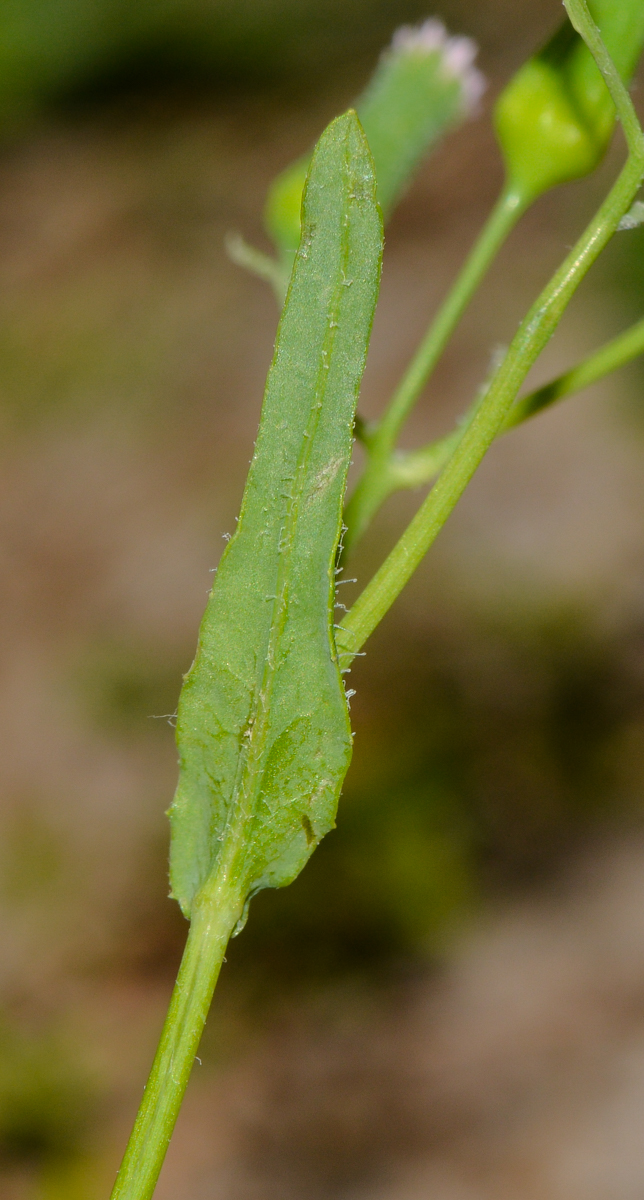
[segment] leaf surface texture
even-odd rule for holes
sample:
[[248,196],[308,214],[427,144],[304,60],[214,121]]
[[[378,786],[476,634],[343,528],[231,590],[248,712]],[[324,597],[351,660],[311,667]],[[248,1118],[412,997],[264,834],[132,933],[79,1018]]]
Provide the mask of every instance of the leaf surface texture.
[[350,760],[352,743],[346,699],[333,636],[336,560],[357,396],[364,366],[379,283],[382,230],[372,158],[357,116],[351,111],[331,122],[315,149],[304,195],[302,236],[267,381],[260,426],[236,531],[222,556],[201,628],[195,661],[185,679],[178,710],[179,783],[171,811],[171,891],[189,917],[195,895],[215,875],[249,896],[264,887],[286,885],[296,877],[322,836],[333,827],[340,788]]

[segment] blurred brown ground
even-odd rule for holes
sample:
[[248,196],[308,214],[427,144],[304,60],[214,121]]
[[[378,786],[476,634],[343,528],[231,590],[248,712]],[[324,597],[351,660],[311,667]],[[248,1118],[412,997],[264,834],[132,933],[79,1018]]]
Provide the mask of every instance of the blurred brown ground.
[[[353,672],[356,753],[336,833],[289,892],[257,898],[247,932],[234,946],[159,1189],[159,1200],[336,1200],[488,1200],[635,1200],[644,1190],[644,974],[642,785],[644,781],[644,435],[640,369],[635,366],[509,436],[494,448],[433,551]],[[264,246],[260,212],[268,182],[363,85],[359,50],[311,96],[297,88],[129,92],[45,115],[5,144],[0,160],[0,724],[2,729],[0,893],[0,1194],[4,1200],[90,1200],[107,1195],[150,1062],[186,928],[166,894],[166,819],[177,767],[169,715],[191,656],[212,570],[238,507],[277,321],[267,288],[226,261],[222,238],[231,229]],[[494,91],[561,15],[557,4],[489,3],[470,13],[464,3],[443,13],[456,31],[477,34],[491,86],[480,118],[452,136],[422,173],[391,224],[363,403],[367,415],[380,409],[497,193],[501,172],[487,118]],[[516,232],[469,311],[408,431],[408,444],[446,430],[471,397],[490,360],[602,196],[623,154],[619,142],[595,178],[546,197]],[[622,234],[587,281],[534,376],[546,380],[638,315],[644,239]],[[416,495],[396,497],[376,523],[351,570],[364,582],[419,500]]]

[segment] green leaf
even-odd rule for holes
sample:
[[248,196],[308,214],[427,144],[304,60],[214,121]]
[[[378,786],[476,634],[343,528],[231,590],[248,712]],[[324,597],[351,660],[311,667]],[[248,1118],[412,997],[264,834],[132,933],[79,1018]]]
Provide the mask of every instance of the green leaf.
[[195,661],[185,680],[179,704],[177,735],[180,757],[180,780],[170,814],[172,827],[171,890],[188,916],[198,889],[215,876],[249,897],[264,886],[284,886],[296,877],[322,836],[333,827],[340,788],[349,763],[352,744],[347,705],[333,637],[336,558],[358,390],[364,366],[379,283],[382,237],[373,163],[357,114],[351,111],[334,121],[322,135],[312,159],[303,202],[303,231],[267,383],[258,438],[247,481],[237,531],[223,554],[201,628]]

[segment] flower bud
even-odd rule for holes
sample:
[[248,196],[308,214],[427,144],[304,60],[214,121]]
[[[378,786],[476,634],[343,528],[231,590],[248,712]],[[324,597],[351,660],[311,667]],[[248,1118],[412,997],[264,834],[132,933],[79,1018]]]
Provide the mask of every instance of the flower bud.
[[[495,110],[495,125],[505,162],[509,186],[524,207],[551,187],[584,176],[598,165],[610,141],[615,117],[614,106],[602,77],[587,47],[566,18],[565,23],[543,49],[520,68],[498,99]],[[644,0],[590,0],[589,7],[621,77],[626,83],[630,79],[644,43]]]
[[[475,110],[485,86],[483,77],[474,65],[476,46],[469,38],[450,37],[440,21],[431,18],[417,27],[404,26],[395,33],[390,47],[384,52],[369,85],[355,106],[368,140],[375,164],[379,199],[384,215],[388,216],[422,159],[445,131],[465,118]],[[301,196],[310,158],[308,154],[290,166],[277,177],[270,189],[265,212],[266,227],[285,258],[292,257],[299,245]]]

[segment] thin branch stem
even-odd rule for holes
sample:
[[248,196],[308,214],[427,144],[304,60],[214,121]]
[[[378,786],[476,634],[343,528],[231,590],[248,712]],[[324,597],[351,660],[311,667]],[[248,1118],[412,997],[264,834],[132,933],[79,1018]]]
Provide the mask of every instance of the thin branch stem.
[[[531,418],[560,399],[581,391],[644,353],[644,318],[614,338],[574,367],[515,402],[510,409],[498,433],[507,432]],[[463,421],[459,426],[443,437],[415,450],[394,454],[388,469],[389,494],[397,490],[418,487],[432,481],[449,459],[462,435]]]
[[284,301],[284,296],[288,279],[285,280],[283,268],[278,261],[249,244],[239,233],[231,232],[225,236],[224,243],[227,254],[231,261],[270,284],[274,290],[280,309]]
[[570,19],[586,42],[605,79],[623,127],[630,155],[604,203],[524,319],[487,391],[464,430],[441,476],[387,559],[359,597],[341,624],[336,639],[343,666],[347,665],[379,623],[414,572],[459,499],[486,452],[499,431],[527,373],[552,334],[579,283],[612,236],[640,186],[644,172],[644,137],[628,94],[606,50],[584,0],[564,0]]
[[389,491],[388,466],[402,427],[410,414],[467,305],[478,288],[490,264],[527,206],[517,190],[506,188],[502,193],[450,292],[422,341],[381,419],[365,433],[368,460],[361,478],[347,506],[344,519],[347,531],[344,548],[349,548],[362,534]]
[[377,428],[371,439],[372,444],[386,443],[391,447],[397,439],[403,425],[407,419],[457,323],[493,259],[520,217],[524,207],[517,192],[504,190],[447,298],[420,345]]
[[644,353],[644,318],[607,343],[576,366],[549,383],[542,386],[518,401],[511,409],[504,423],[503,432],[515,427],[551,405],[561,398],[584,389]]

